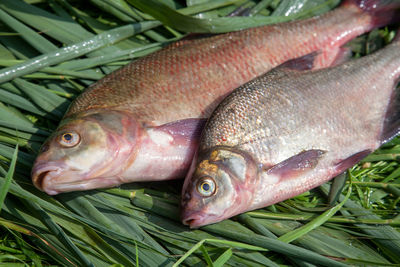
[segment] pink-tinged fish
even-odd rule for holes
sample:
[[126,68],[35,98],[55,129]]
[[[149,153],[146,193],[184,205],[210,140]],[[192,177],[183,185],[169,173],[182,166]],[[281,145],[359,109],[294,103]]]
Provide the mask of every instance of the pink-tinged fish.
[[297,58],[316,51],[329,55],[334,55],[340,52],[340,46],[356,36],[393,20],[396,16],[396,12],[390,8],[400,5],[386,4],[382,5],[375,1],[346,1],[342,6],[324,15],[306,20],[255,28],[211,37],[180,41],[152,54],[137,60],[107,76],[91,86],[73,102],[58,128],[44,145],[33,167],[32,176],[34,184],[48,194],[113,186],[134,181],[163,180],[184,177],[198,145],[199,135],[205,120],[220,101],[235,88],[290,59]]
[[400,77],[400,37],[396,41],[374,54],[330,68],[314,71],[294,71],[278,68],[238,88],[217,107],[206,124],[193,165],[186,178],[182,193],[182,219],[185,224],[195,227],[217,222],[243,212],[267,206],[297,195],[324,183],[355,164],[365,156],[400,132],[400,98],[395,89]]

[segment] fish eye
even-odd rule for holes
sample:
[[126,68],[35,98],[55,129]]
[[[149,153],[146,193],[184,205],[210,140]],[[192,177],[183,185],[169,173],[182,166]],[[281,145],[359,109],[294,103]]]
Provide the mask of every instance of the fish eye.
[[59,143],[63,146],[68,147],[72,147],[76,145],[80,142],[80,138],[79,134],[73,131],[69,131],[71,132],[67,132],[60,135]]
[[197,190],[199,194],[205,197],[208,197],[214,195],[216,191],[216,185],[214,180],[210,177],[204,177],[200,179],[197,184]]

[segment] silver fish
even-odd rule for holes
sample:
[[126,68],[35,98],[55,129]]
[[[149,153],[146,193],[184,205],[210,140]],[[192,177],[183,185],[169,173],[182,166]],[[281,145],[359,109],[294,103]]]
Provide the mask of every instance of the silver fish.
[[195,227],[217,222],[243,212],[267,206],[297,195],[324,183],[353,165],[397,134],[400,127],[400,99],[395,90],[400,74],[400,37],[393,43],[371,55],[330,68],[314,71],[294,71],[278,68],[238,88],[217,107],[205,127],[193,165],[185,181],[182,193],[182,223]]

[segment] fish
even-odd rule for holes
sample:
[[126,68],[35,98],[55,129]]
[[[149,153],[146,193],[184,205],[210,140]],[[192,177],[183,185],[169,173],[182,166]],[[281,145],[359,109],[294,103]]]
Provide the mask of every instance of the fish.
[[173,179],[185,177],[198,145],[200,135],[206,120],[219,102],[234,89],[288,60],[318,52],[320,57],[328,56],[333,60],[340,51],[340,47],[351,39],[376,27],[385,25],[395,19],[397,13],[387,1],[363,1],[347,0],[339,7],[323,15],[304,20],[260,27],[208,37],[190,38],[176,42],[154,53],[136,60],[100,80],[89,87],[73,101],[58,127],[42,146],[32,168],[32,181],[36,187],[50,195],[66,192],[116,186],[124,183]]
[[224,99],[212,114],[204,129],[194,161],[183,185],[181,201],[182,211],[181,215],[183,223],[194,228],[218,222],[244,212],[268,206],[298,195],[322,184],[354,165],[367,155],[398,134],[400,130],[400,103],[399,90],[395,90],[400,78],[400,36],[395,41],[373,54],[332,67],[318,70],[295,71],[285,68],[277,68],[241,86]]

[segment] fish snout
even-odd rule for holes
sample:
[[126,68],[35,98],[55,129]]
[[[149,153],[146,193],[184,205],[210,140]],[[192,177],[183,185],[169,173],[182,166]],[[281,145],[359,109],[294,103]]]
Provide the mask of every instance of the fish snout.
[[39,164],[40,165],[35,165],[32,170],[32,180],[35,187],[42,191],[43,191],[50,195],[54,195],[59,193],[59,192],[51,188],[52,180],[56,177],[60,175],[62,171],[62,167],[53,165]]
[[206,213],[205,215],[204,213],[195,211],[196,212],[190,211],[188,212],[183,212],[182,216],[182,222],[184,225],[188,225],[191,228],[197,228],[205,224]]

